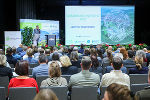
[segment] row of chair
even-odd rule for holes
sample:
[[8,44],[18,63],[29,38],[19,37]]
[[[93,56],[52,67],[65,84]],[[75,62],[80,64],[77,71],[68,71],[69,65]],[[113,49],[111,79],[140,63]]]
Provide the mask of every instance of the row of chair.
[[[139,84],[148,83],[148,74],[129,74],[130,80],[130,84]],[[37,76],[36,79],[38,86],[40,86],[41,82],[50,76]],[[69,82],[71,75],[62,75],[62,77],[66,78],[67,82],[69,83]],[[100,75],[100,80],[102,76],[103,75]]]
[[[130,84],[139,84],[148,83],[148,75],[146,74],[131,74],[129,75],[130,79]],[[1,82],[0,80],[0,86],[2,86],[7,87],[9,83],[9,78],[7,77],[0,77]],[[50,76],[37,76],[36,79],[38,86],[40,87],[42,81],[49,77]],[[71,76],[71,75],[62,75],[62,77],[63,77],[67,80],[68,84]],[[103,75],[100,75],[100,80],[102,76]],[[32,77],[32,76],[33,75],[29,76]]]
[[[102,87],[101,90],[100,99],[97,92],[97,87],[72,87],[72,89],[70,97],[71,100],[99,100],[99,99],[101,100],[104,96],[105,91],[107,87]],[[34,96],[35,98],[36,92],[36,88],[34,87],[18,87],[16,88],[10,88],[9,91],[9,99],[12,100],[33,100]],[[68,97],[68,88],[66,87],[61,87],[57,86],[59,87],[42,87],[39,89],[48,89],[48,88],[54,91],[57,96],[59,100],[66,100],[70,99]],[[131,85],[131,90],[133,93],[134,94],[138,91],[142,90],[146,87],[150,85],[147,84],[133,84],[135,85]],[[1,98],[0,100],[5,100],[5,89],[4,87],[0,87],[0,98]]]

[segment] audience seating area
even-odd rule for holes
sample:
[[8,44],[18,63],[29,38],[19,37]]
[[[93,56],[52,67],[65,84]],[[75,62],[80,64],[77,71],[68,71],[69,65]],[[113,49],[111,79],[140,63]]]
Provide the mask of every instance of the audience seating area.
[[[98,97],[99,97],[97,92],[98,88],[96,87],[73,87],[72,90],[71,97],[70,95],[71,100],[80,100],[82,96],[82,100],[91,100],[92,97],[92,100],[99,100]],[[31,87],[22,87],[20,88],[10,88],[9,92],[9,96],[10,100],[32,100],[36,93],[36,89]],[[150,85],[147,82],[147,76],[149,75],[145,74],[141,75],[142,74],[132,74],[128,75],[131,77],[131,90],[133,93],[134,94],[138,91],[143,89]],[[36,78],[37,84],[38,82],[39,89],[43,89],[48,88],[52,89],[61,100],[67,100],[68,98],[68,94],[67,96],[68,91],[68,87],[40,87],[40,85],[42,81],[43,80],[49,77],[50,76],[39,76]],[[8,87],[9,81],[8,77],[0,77],[0,84],[0,94],[1,98],[4,98],[8,91],[7,89]],[[101,92],[100,96],[100,100],[103,98],[106,87],[102,87],[100,92]],[[67,81],[69,81],[71,75],[62,75],[62,77],[66,78]],[[27,99],[23,99],[24,95],[26,97],[24,98],[29,98]],[[88,94],[90,95],[87,95]],[[29,96],[26,96],[27,95]]]
[[[45,75],[47,76],[36,76],[36,81],[38,85],[39,90],[47,88],[53,90],[59,99],[60,100],[101,100],[104,96],[105,91],[107,87],[101,87],[99,90],[98,87],[72,87],[71,93],[66,85],[64,88],[64,86],[60,87],[59,86],[49,87],[40,87],[42,81],[50,77],[51,76]],[[25,87],[11,88],[9,89],[9,93],[8,95],[8,90],[9,78],[0,76],[0,100],[6,100],[4,99],[8,96],[10,100],[33,100],[36,94],[36,88],[34,87]],[[130,64],[124,64],[123,67],[125,67],[127,69],[127,73],[125,74],[128,74],[130,78],[130,88],[133,94],[134,94],[138,91],[143,90],[145,87],[149,86],[148,81],[148,74],[129,74],[129,70],[136,67],[136,65]],[[98,72],[94,72],[100,75],[100,81],[102,77],[106,72],[107,66],[110,66],[110,62],[108,63],[104,63],[102,60],[104,59],[100,59],[100,61],[96,55],[97,60],[100,62],[96,68],[101,67],[102,70]],[[29,64],[29,72],[28,70],[29,77],[33,77],[32,74],[33,68],[38,67],[40,62],[37,64]],[[75,62],[79,62],[78,63],[76,67],[78,68],[78,72],[79,72],[83,69],[78,65],[80,65],[81,59],[82,57]],[[61,77],[65,78],[67,81],[68,84],[71,76],[72,75],[61,75]],[[11,68],[13,73],[15,73],[14,65],[13,64],[9,64],[9,65]],[[143,65],[145,66],[148,64],[145,61]],[[18,75],[16,74],[15,74],[11,77],[15,77]],[[100,95],[98,92],[100,89]],[[71,65],[68,67],[73,66],[75,65]],[[45,63],[46,65],[46,62]]]

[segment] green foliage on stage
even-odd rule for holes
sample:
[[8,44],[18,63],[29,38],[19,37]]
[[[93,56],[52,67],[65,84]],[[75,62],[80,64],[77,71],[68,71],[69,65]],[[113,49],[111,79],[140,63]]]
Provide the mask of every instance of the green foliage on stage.
[[26,45],[27,46],[31,46],[32,45],[33,35],[33,28],[31,27],[26,27],[21,31],[22,39],[22,44]]

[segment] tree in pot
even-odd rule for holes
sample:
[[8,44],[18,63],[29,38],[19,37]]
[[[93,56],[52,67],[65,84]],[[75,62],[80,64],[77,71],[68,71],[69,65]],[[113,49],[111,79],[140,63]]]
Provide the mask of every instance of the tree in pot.
[[27,27],[29,26],[25,27],[21,32],[22,38],[22,44],[24,44],[26,46],[31,46],[32,45],[33,35],[33,28],[31,27]]

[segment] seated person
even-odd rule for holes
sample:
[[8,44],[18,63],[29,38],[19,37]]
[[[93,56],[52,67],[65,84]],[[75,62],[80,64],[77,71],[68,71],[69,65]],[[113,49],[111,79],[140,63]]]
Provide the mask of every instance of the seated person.
[[[114,69],[113,66],[107,66],[105,72],[106,73],[110,73],[110,71]],[[123,55],[121,53],[117,53],[113,56],[116,57],[120,57],[123,61]],[[123,68],[122,66],[120,70],[124,73],[127,73],[127,68],[123,66]]]
[[33,78],[37,79],[36,78],[36,76],[48,75],[48,70],[49,68],[47,64],[47,59],[45,55],[44,54],[40,54],[39,57],[39,63],[40,65],[36,67],[34,67],[32,72]]
[[41,90],[40,90],[38,94],[35,96],[33,100],[58,100],[58,99],[55,93],[50,89],[43,89]]
[[90,52],[89,48],[85,48],[83,54],[81,55],[79,55],[79,59],[82,59],[83,56],[89,56],[90,54]]
[[7,61],[9,64],[13,64],[15,66],[17,62],[17,58],[16,60],[12,55],[12,47],[11,49],[10,47],[6,49],[6,53]]
[[23,51],[23,45],[21,43],[17,49],[16,48],[17,53],[19,53]]
[[16,47],[12,47],[12,50],[13,54],[12,55],[15,59],[20,60],[22,59],[21,56],[16,53]]
[[72,75],[78,73],[78,68],[75,66],[70,66],[72,65],[70,60],[68,56],[61,56],[60,59],[60,61],[62,65],[61,69],[62,75]]
[[85,56],[84,56],[81,61],[81,67],[82,71],[78,73],[71,76],[70,79],[69,85],[68,86],[70,91],[71,89],[71,87],[76,86],[98,86],[100,82],[100,79],[99,75],[89,71],[90,68],[92,64],[92,62],[90,58],[91,57]]
[[123,56],[123,60],[126,60],[128,56],[128,54],[127,50],[123,47],[121,49],[120,47],[120,52]]
[[11,68],[7,67],[6,66],[6,56],[1,54],[0,55],[0,77],[7,76],[9,77],[9,81],[12,77],[13,75]]
[[97,56],[94,56],[94,55],[90,57],[92,62],[92,65],[90,69],[89,68],[90,71],[95,73],[98,74],[102,74],[102,70],[103,70],[101,66],[100,65],[99,60],[98,62]]
[[126,66],[131,65],[135,65],[134,56],[134,52],[132,50],[128,50],[128,58],[127,59],[123,61],[123,65]]
[[130,68],[129,70],[129,74],[147,74],[148,72],[148,67],[143,65],[143,57],[141,56],[136,55],[135,58],[136,67],[134,68]]
[[19,55],[22,57],[26,55],[27,46],[23,46],[23,51],[19,52]]
[[38,59],[40,54],[44,54],[45,50],[42,48],[38,48],[38,53],[35,53],[34,56],[35,59]]
[[55,61],[53,61],[50,65],[49,70],[49,74],[50,78],[48,78],[42,81],[41,83],[41,87],[56,86],[67,86],[67,82],[65,78],[61,77],[61,70],[59,64]]
[[82,44],[81,43],[80,48],[78,51],[79,53],[83,54],[84,50],[84,45]]
[[105,58],[103,58],[102,63],[107,63],[111,64],[112,62],[113,54],[112,56],[112,51],[110,50],[106,50],[106,54],[107,54]]
[[58,53],[59,57],[59,59],[62,55],[62,54],[58,52],[58,48],[56,47],[54,47],[52,53],[50,54],[50,58],[48,59],[52,60],[52,57],[54,53]]
[[116,83],[128,86],[129,90],[130,88],[130,77],[126,74],[121,72],[123,71],[119,70],[121,69],[122,66],[123,68],[123,62],[122,58],[121,58],[117,56],[115,57],[113,57],[112,64],[111,65],[113,66],[114,70],[111,70],[110,73],[107,73],[102,76],[100,87],[104,86],[108,86],[113,83]]
[[149,54],[147,48],[143,48],[144,53],[145,52],[147,60],[147,66],[149,66],[150,58],[150,52]]
[[36,80],[33,78],[28,77],[28,71],[29,67],[28,66],[28,62],[26,61],[21,61],[17,62],[17,63],[15,67],[15,70],[16,74],[20,75],[16,77],[11,79],[8,87],[8,90],[9,92],[9,88],[14,87],[36,87],[37,94],[39,90],[38,87]]
[[[105,70],[105,73],[110,73],[111,71],[112,69],[113,71],[113,67],[111,66],[107,66]],[[123,66],[123,68],[122,66],[120,70],[122,71],[122,72],[127,74],[127,68]]]
[[45,49],[45,54],[47,58],[48,62],[51,61],[50,56],[50,49]]
[[29,48],[27,51],[27,56],[29,57],[22,59],[28,61],[29,64],[38,64],[38,60],[33,57],[33,49]]
[[112,84],[108,86],[105,92],[104,97],[102,100],[132,100],[131,96],[130,95],[130,91],[127,86],[122,85],[114,83],[112,83]]
[[48,66],[50,66],[50,64],[54,61],[56,61],[59,65],[61,68],[62,66],[59,60],[59,54],[56,52],[54,52],[52,56],[52,61],[50,61],[48,62]]
[[77,66],[75,67],[82,68],[80,66],[80,62],[82,61],[79,60],[78,53],[74,51],[72,51],[70,55],[70,59],[72,64],[72,66]]

